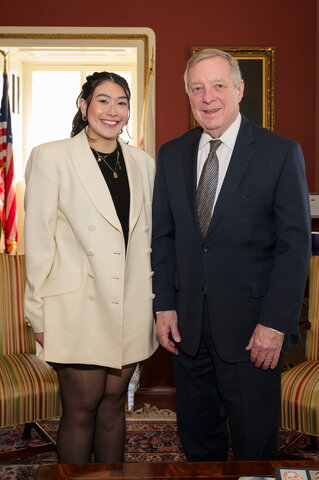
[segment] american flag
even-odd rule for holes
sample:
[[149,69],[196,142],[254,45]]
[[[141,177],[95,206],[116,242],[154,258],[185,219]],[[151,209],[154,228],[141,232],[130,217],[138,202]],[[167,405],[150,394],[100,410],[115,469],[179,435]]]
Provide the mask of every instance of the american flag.
[[17,254],[18,237],[17,224],[16,201],[16,194],[14,174],[14,168],[12,144],[11,118],[8,91],[8,80],[7,73],[3,72],[3,94],[1,103],[0,118],[0,209],[2,229],[2,234],[3,242],[1,246],[5,253],[12,254]]

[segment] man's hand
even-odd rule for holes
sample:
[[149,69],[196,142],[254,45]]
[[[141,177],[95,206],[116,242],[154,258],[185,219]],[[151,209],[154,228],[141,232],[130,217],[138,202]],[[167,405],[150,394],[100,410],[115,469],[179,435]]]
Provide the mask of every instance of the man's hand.
[[277,365],[280,355],[284,338],[284,334],[273,330],[258,323],[250,339],[249,343],[246,347],[246,350],[251,350],[250,360],[258,368],[262,367],[265,370],[269,369],[274,369]]
[[180,343],[181,339],[178,328],[178,322],[177,313],[174,309],[169,311],[164,311],[157,313],[156,318],[156,333],[159,341],[162,346],[167,350],[173,354],[178,355],[178,350],[175,345],[175,343]]

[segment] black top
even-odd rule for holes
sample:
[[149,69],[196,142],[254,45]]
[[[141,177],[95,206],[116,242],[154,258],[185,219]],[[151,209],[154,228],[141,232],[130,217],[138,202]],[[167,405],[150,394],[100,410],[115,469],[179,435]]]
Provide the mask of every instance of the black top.
[[[130,195],[129,183],[123,154],[119,143],[117,143],[117,149],[106,158],[106,155],[91,148],[94,155],[98,162],[98,164],[111,194],[114,205],[122,227],[125,242],[125,246],[127,246],[128,239],[129,225]],[[101,157],[106,159],[99,161],[97,160]],[[113,176],[117,174],[117,179]]]

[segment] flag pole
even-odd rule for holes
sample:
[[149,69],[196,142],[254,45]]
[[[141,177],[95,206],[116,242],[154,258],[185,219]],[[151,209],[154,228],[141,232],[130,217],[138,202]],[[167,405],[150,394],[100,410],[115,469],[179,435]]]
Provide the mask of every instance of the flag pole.
[[[4,227],[4,225],[2,225],[3,209],[5,208],[4,202],[4,198],[0,198],[0,208],[1,206],[0,213],[0,247],[2,244],[2,231]],[[1,55],[4,57],[4,61],[3,74],[4,76],[7,72],[7,58],[8,52],[4,52],[3,50],[0,50]],[[1,169],[3,169],[3,178],[1,182],[2,184],[4,181],[4,176],[5,174],[3,165],[2,164]],[[2,191],[0,196],[3,197]],[[1,186],[1,191],[3,188],[3,186]]]
[[1,247],[5,253],[13,255],[17,254],[18,238],[17,223],[16,200],[16,191],[14,173],[11,118],[8,89],[7,58],[9,52],[0,51],[4,58],[3,85],[3,90],[0,111],[0,200],[2,232],[1,244],[3,239],[4,243]]

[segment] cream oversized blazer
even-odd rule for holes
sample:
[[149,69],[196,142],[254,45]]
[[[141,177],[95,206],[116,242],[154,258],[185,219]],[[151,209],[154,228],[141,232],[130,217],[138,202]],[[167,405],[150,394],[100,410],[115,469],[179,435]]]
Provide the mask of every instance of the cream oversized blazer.
[[130,189],[129,239],[126,252],[121,226],[107,184],[91,151],[84,130],[73,138],[43,144],[33,149],[26,168],[25,219],[25,251],[27,278],[25,297],[25,315],[35,332],[44,332],[44,359],[53,362],[94,364],[116,368],[148,358],[157,348],[152,311],[152,276],[150,260],[151,220],[151,206],[154,170],[154,161],[148,154],[120,141],[125,161]]

